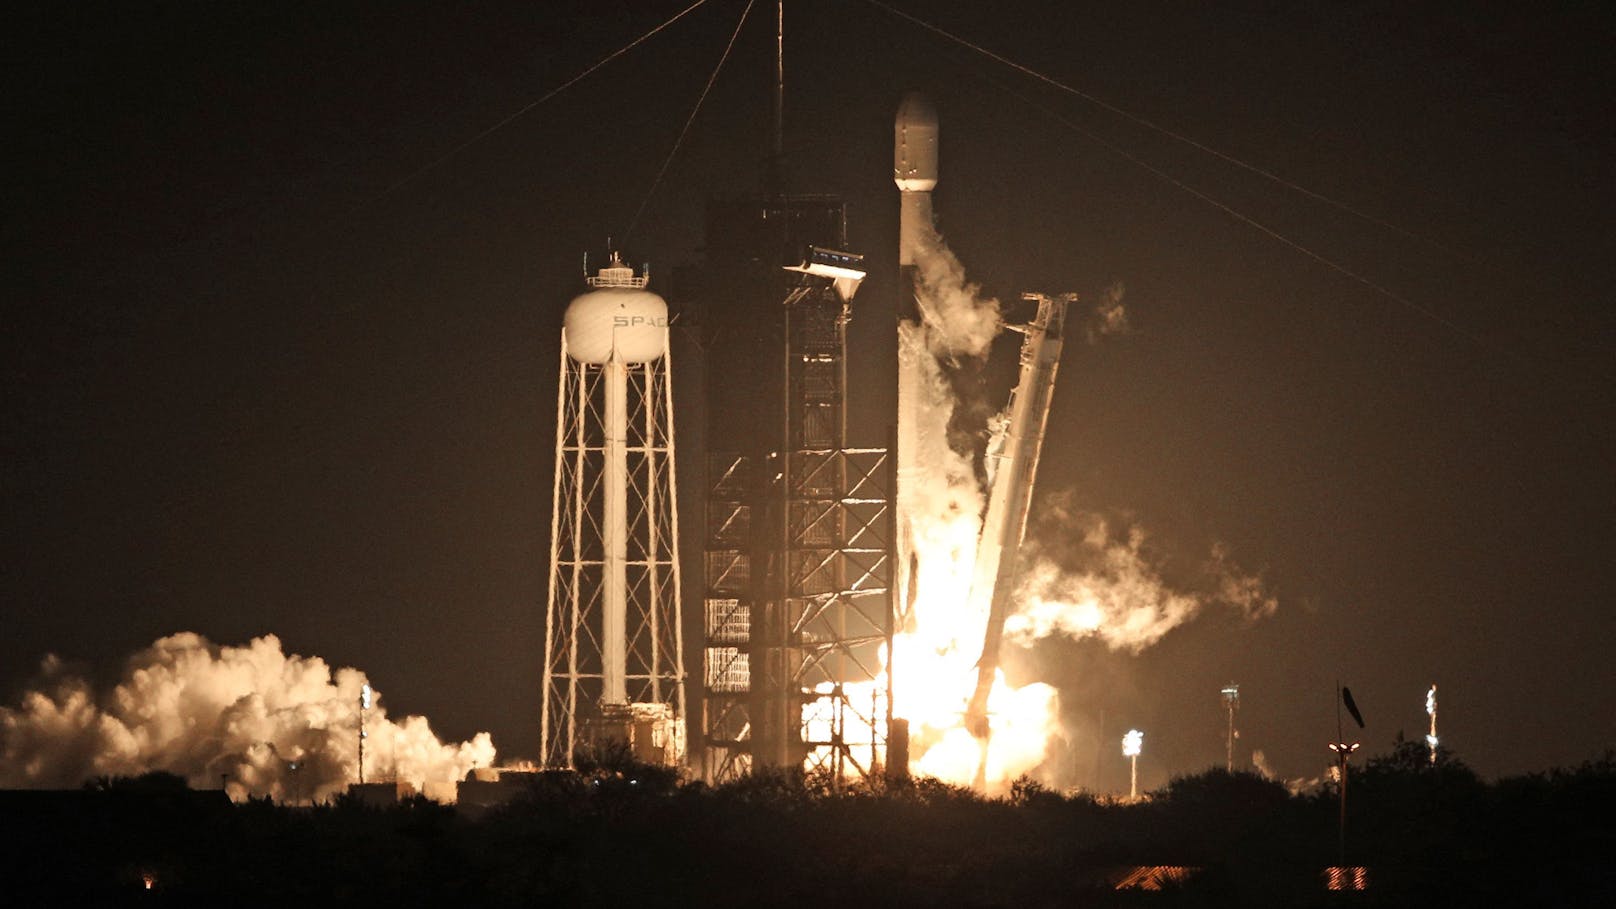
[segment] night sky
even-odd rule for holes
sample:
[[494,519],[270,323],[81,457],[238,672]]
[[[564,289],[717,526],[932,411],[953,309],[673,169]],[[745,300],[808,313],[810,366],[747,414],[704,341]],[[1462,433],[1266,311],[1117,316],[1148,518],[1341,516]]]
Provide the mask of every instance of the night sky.
[[[1067,715],[1104,733],[1062,754],[1076,783],[1126,789],[1121,732],[1144,729],[1141,786],[1223,763],[1222,683],[1241,683],[1241,754],[1260,748],[1283,777],[1316,777],[1328,763],[1336,679],[1354,688],[1370,753],[1424,733],[1424,689],[1439,684],[1444,744],[1487,776],[1575,763],[1616,745],[1612,594],[1616,587],[1616,312],[1615,19],[1606,4],[1233,3],[895,3],[924,19],[1131,113],[1386,223],[1355,216],[1040,83],[859,0],[792,0],[787,8],[787,164],[793,191],[841,193],[872,273],[853,305],[854,443],[881,444],[892,415],[897,196],[891,181],[891,117],[904,90],[928,91],[942,116],[939,226],[984,292],[1013,300],[1023,289],[1096,295],[1122,281],[1132,333],[1067,347],[1038,491],[1143,527],[1163,563],[1194,563],[1220,542],[1280,598],[1277,615],[1252,625],[1214,608],[1137,657],[1085,642],[1045,645],[1033,656],[1066,690]],[[758,188],[767,138],[773,4],[761,4],[634,232],[626,231],[746,4],[715,0],[588,78],[448,158],[444,157],[688,4],[571,1],[516,4],[41,4],[7,22],[0,423],[0,695],[13,704],[48,651],[110,674],[126,654],[180,629],[230,644],[275,632],[289,650],[366,670],[395,712],[421,712],[456,740],[488,729],[506,758],[536,754],[559,316],[609,235],[660,279],[698,256],[703,198]],[[1141,161],[1401,298],[1339,273],[1143,168]]]

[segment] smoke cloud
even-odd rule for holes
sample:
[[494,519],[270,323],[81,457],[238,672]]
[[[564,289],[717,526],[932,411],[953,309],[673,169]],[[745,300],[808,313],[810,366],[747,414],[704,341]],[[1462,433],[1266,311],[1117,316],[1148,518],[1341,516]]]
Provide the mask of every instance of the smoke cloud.
[[[18,707],[0,707],[0,786],[15,788],[70,788],[92,778],[164,771],[180,775],[197,788],[217,786],[223,774],[232,799],[266,795],[279,800],[326,800],[358,778],[359,701],[366,676],[352,667],[333,670],[320,658],[284,654],[279,638],[266,634],[241,647],[216,645],[199,634],[184,632],[162,638],[128,659],[121,681],[109,692],[98,695],[82,676],[69,671],[54,655],[43,660],[41,684],[24,695]],[[489,766],[496,754],[486,731],[463,743],[441,743],[421,716],[390,720],[379,691],[366,715],[365,779],[406,781],[417,785],[462,779],[473,766]]]
[[1127,334],[1131,329],[1123,302],[1125,287],[1123,283],[1119,281],[1109,286],[1102,294],[1091,310],[1090,317],[1085,327],[1087,339],[1091,344],[1106,336],[1123,334]]
[[1163,579],[1160,566],[1148,555],[1145,530],[1133,525],[1117,535],[1101,516],[1056,508],[1068,527],[1057,538],[1068,540],[1073,548],[1061,554],[1063,562],[1082,564],[1081,570],[1069,570],[1045,553],[1025,573],[1016,593],[1017,612],[1005,621],[1006,640],[1025,646],[1057,634],[1073,638],[1096,637],[1115,650],[1142,651],[1210,605],[1219,604],[1234,609],[1249,621],[1265,617],[1277,610],[1277,599],[1267,592],[1260,577],[1243,573],[1231,560],[1225,546],[1216,543],[1201,571],[1202,581],[1194,590],[1177,589]]
[[1273,770],[1267,761],[1264,751],[1260,749],[1253,750],[1251,757],[1254,771],[1265,780],[1274,780],[1278,779],[1277,774]]
[[[977,739],[961,725],[961,714],[975,684],[988,616],[969,599],[986,495],[981,445],[995,428],[993,411],[979,401],[977,371],[1004,325],[1001,303],[983,295],[939,234],[930,231],[915,251],[918,322],[899,324],[899,368],[913,380],[899,402],[914,418],[914,465],[905,476],[901,504],[917,561],[913,612],[892,645],[902,681],[895,690],[894,711],[911,720],[913,770],[957,782],[977,779],[991,789],[1045,765],[1058,725],[1060,690],[1035,675],[1013,688],[1001,670],[987,702],[994,732],[989,743]],[[1024,646],[1051,636],[1097,637],[1114,650],[1138,653],[1213,603],[1225,604],[1254,620],[1278,607],[1259,577],[1241,572],[1222,545],[1213,546],[1193,585],[1171,584],[1150,552],[1144,530],[1129,526],[1118,536],[1097,516],[1074,511],[1064,497],[1044,497],[1046,514],[1053,509],[1056,524],[1026,543],[1023,577],[1015,593],[1016,612],[1005,623],[1006,642]],[[1073,326],[1091,342],[1130,331],[1122,284],[1116,283],[1074,317]],[[1036,540],[1057,541],[1035,555]]]
[[916,294],[929,347],[937,356],[981,358],[985,356],[993,340],[1002,330],[1001,308],[997,299],[982,296],[980,286],[966,279],[965,268],[939,235],[932,231],[916,254],[918,280]]

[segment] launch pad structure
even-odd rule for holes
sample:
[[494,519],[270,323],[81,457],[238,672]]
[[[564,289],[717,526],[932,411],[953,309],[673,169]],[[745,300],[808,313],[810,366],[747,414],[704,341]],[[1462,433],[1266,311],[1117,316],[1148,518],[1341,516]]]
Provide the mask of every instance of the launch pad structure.
[[[908,774],[908,719],[895,714],[893,636],[915,621],[914,484],[926,466],[916,462],[916,362],[900,354],[897,415],[888,448],[849,445],[847,339],[854,295],[865,275],[863,257],[847,251],[846,208],[838,196],[768,192],[709,200],[703,262],[675,269],[669,304],[643,289],[646,279],[614,260],[568,310],[563,340],[542,736],[546,766],[571,767],[583,749],[626,745],[636,759],[687,765],[710,783],[724,783],[764,769],[800,769],[837,786]],[[1000,324],[1022,334],[1020,378],[983,454],[989,488],[974,559],[968,612],[952,621],[985,621],[982,650],[958,720],[984,745],[976,783],[984,786],[1001,641],[1060,357],[1065,316],[1073,296],[1023,295],[1038,311],[1026,325]],[[909,95],[896,118],[894,173],[901,193],[899,347],[926,325],[918,262],[940,242],[931,223],[930,190],[937,184],[936,110],[921,96]],[[672,416],[685,428],[686,455],[675,468]],[[681,602],[702,605],[687,628]],[[692,634],[702,643],[687,656],[682,641]],[[676,505],[679,485],[699,493]],[[668,364],[680,348],[677,386]]]
[[864,274],[861,256],[846,252],[845,208],[834,196],[763,194],[709,202],[706,262],[677,275],[678,304],[688,306],[705,351],[707,396],[697,404],[706,412],[704,603],[701,774],[712,783],[733,780],[759,768],[795,768],[825,775],[834,785],[878,776],[885,769],[891,698],[881,681],[892,634],[892,479],[888,450],[847,445],[846,336],[853,294]]
[[[903,339],[931,329],[921,294],[921,261],[941,246],[930,212],[939,169],[937,111],[922,94],[905,96],[895,122],[894,177],[900,192],[897,413],[885,449],[849,445],[847,339],[853,298],[866,273],[862,256],[848,251],[845,204],[837,196],[788,192],[782,164],[783,4],[777,4],[773,148],[762,192],[708,200],[703,261],[675,270],[669,302],[644,289],[647,279],[614,257],[567,310],[563,335],[541,737],[545,765],[571,768],[585,750],[624,746],[635,759],[690,767],[715,784],[764,770],[801,770],[836,786],[908,775],[908,720],[894,714],[894,634],[914,624],[917,568],[914,490],[920,473],[916,403],[926,377]],[[962,721],[980,742],[985,771],[992,723],[988,703],[1049,408],[1070,297],[1026,296],[1039,305],[1032,323],[1001,326],[1022,332],[1021,376],[984,459],[990,486],[968,599],[987,626],[973,692],[962,698]],[[702,603],[689,628],[703,643],[687,657],[684,603]],[[686,428],[687,456],[675,466],[673,413]],[[669,363],[680,348],[677,390]],[[678,503],[677,486],[700,493]]]

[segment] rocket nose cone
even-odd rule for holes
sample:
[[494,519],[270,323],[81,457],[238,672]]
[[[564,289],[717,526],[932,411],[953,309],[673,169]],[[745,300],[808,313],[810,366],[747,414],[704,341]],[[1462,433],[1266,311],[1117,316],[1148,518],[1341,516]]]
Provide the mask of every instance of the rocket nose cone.
[[927,96],[918,92],[909,92],[903,98],[895,118],[894,179],[901,190],[928,192],[935,187],[938,177],[938,148],[939,128],[936,108]]

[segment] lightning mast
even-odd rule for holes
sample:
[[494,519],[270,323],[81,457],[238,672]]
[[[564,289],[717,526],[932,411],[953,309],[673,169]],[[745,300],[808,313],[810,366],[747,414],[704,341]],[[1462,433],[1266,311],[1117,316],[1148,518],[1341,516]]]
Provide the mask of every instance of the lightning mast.
[[696,331],[709,380],[699,405],[705,412],[706,459],[692,466],[705,499],[703,562],[704,637],[700,749],[703,774],[711,782],[725,782],[762,769],[798,768],[825,774],[834,784],[878,775],[886,763],[889,698],[879,685],[892,634],[889,576],[892,571],[887,450],[848,446],[847,327],[853,315],[851,300],[866,273],[861,256],[847,250],[846,205],[836,196],[792,191],[783,166],[783,4],[775,3],[772,143],[762,192],[708,199],[703,261],[675,275],[683,324]]

